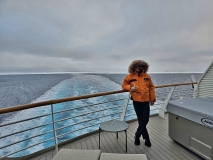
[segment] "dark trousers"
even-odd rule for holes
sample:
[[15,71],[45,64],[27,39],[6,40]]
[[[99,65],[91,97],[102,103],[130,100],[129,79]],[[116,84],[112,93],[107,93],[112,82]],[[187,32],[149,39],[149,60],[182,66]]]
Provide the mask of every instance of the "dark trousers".
[[140,137],[142,134],[143,138],[144,139],[149,139],[149,136],[146,126],[148,123],[149,119],[150,109],[149,102],[141,102],[133,101],[133,105],[137,116],[139,125],[135,134],[137,136],[135,137]]

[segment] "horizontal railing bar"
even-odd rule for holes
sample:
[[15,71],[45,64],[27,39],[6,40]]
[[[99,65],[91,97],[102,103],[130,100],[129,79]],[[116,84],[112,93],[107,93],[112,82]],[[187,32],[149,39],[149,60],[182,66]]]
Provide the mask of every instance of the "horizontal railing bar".
[[[90,119],[86,121],[81,121],[83,122],[73,124],[68,126],[65,126],[60,128],[54,129],[57,130],[55,131],[60,130],[64,128],[67,128],[71,126],[72,126],[86,122],[88,122],[94,120],[98,118],[107,117],[105,116],[113,115],[113,114],[109,114],[101,117],[97,117],[93,119]],[[115,112],[114,114],[120,113],[122,112]]]
[[[87,113],[78,115],[66,118],[55,121],[55,123],[63,121],[74,118],[78,117],[92,113],[94,112],[89,112]],[[116,106],[117,107],[112,107],[105,109],[107,108],[100,109],[102,110],[98,110],[95,112],[100,112],[106,110],[112,109],[113,108],[117,108],[122,107],[118,105],[118,107]]]
[[185,96],[188,94],[181,94],[177,95],[173,95],[172,97],[176,97]]
[[68,111],[77,109],[84,108],[96,105],[108,103],[122,100],[123,100],[127,99],[125,98],[122,99],[112,100],[105,102],[98,103],[92,104],[86,106],[82,106],[74,108],[63,110],[55,112],[53,113],[56,114]]
[[[85,129],[86,128],[88,128],[92,126],[100,124],[101,123],[97,123],[83,128],[81,128],[70,132],[66,132],[65,134],[58,135],[57,138],[71,133],[74,132]],[[109,115],[113,115],[119,113],[118,111],[117,113],[111,114]],[[108,114],[107,116],[103,116],[105,117],[109,116]]]
[[[59,128],[55,129],[57,132],[57,130],[61,130],[61,129],[65,128],[79,124],[86,122],[88,122],[94,120],[98,118],[107,117],[105,116],[114,115],[112,114],[107,114],[107,115],[100,117],[102,116],[98,117],[84,121],[77,123],[67,126],[66,126]],[[122,113],[120,112],[115,112],[118,113]],[[114,114],[115,114],[115,113],[114,112]]]
[[149,111],[159,110],[161,108],[155,108]]
[[0,157],[0,159],[5,158],[9,156],[19,152],[27,149],[32,147],[43,143],[51,140],[55,138],[51,138],[49,139],[48,139],[39,143],[29,146],[17,151],[7,154],[6,156]]
[[127,112],[130,111],[136,111],[133,109],[129,109],[131,110],[127,110]]
[[57,138],[61,137],[74,132],[85,129],[86,128],[88,128],[92,126],[98,125],[100,123],[96,123],[98,124],[95,124],[88,126],[84,128],[79,129],[71,132],[67,132],[66,134],[58,135]]
[[[16,144],[20,142],[25,141],[29,139],[43,135],[49,133],[50,133],[54,130],[51,130],[51,131],[41,134],[28,138],[21,141],[19,141],[15,143],[11,144],[7,146],[5,146],[2,148],[6,147]],[[74,132],[75,132],[79,130],[84,130],[82,129],[88,128],[95,125],[99,124],[98,122],[97,124],[91,125],[77,130],[71,131]],[[121,112],[117,112],[113,114],[110,114],[103,116],[104,117],[108,117],[106,116],[113,115]],[[91,119],[88,121],[82,121],[81,123],[87,122],[97,119],[97,118],[93,118],[95,119]],[[98,118],[102,118],[102,117],[98,117]],[[46,142],[44,141],[40,143]],[[41,144],[39,143],[35,145]],[[31,146],[27,148],[33,147]],[[79,124],[80,124],[80,123],[76,123]],[[62,134],[65,135],[67,134]],[[68,125],[67,127],[69,127]],[[68,133],[70,133],[69,131]],[[12,154],[14,154],[13,152]]]
[[[4,108],[0,109],[0,114],[12,112],[26,109],[40,107],[40,106],[44,106],[52,104],[60,103],[70,101],[84,99],[95,97],[97,97],[107,95],[120,93],[129,92],[125,90],[116,90],[118,91],[105,92],[93,94],[86,95],[74,97],[65,98],[59,99],[51,100],[40,102],[28,104],[17,106],[10,107],[8,108]],[[170,84],[155,86],[155,88],[159,88],[168,87],[184,85],[195,84],[197,84],[197,82],[185,82],[187,83]]]
[[0,125],[0,127],[4,127],[5,126],[14,124],[27,121],[32,120],[38,118],[40,118],[45,117],[50,115],[52,114],[47,114],[45,115],[44,115],[36,117],[26,119],[18,121],[5,124],[4,125]]
[[12,143],[8,145],[1,147],[0,148],[0,149],[11,146],[18,143],[23,142],[30,139],[44,135],[49,133],[53,133],[53,130],[50,130],[50,131],[40,134],[34,136],[21,140],[14,143]]
[[[0,137],[0,139],[10,136],[21,133],[27,131],[38,128],[44,126],[51,124],[53,123],[51,122],[52,123],[48,123],[43,125],[37,126],[33,128],[28,129],[17,132],[7,135],[6,135],[2,137]],[[54,122],[58,122],[70,119],[74,118],[88,114],[92,113],[94,112],[88,112],[88,113],[76,116],[67,118],[60,120]],[[113,108],[117,108],[122,107],[118,105],[117,107],[111,107],[106,109],[98,110],[97,112],[103,111],[104,110],[108,110]],[[10,123],[6,125],[12,124]],[[50,115],[52,114],[47,114]],[[34,118],[30,119],[31,120]],[[29,120],[28,118],[27,120]]]
[[0,139],[10,136],[21,133],[27,131],[31,130],[45,126],[52,124],[52,122],[44,124],[43,125],[37,126],[33,128],[26,129],[21,131],[10,134],[0,137]]
[[[174,92],[178,92],[183,91],[183,92],[185,91],[189,92],[193,92],[193,88],[191,89],[185,89],[187,90],[183,89],[185,90],[181,89],[174,89],[173,93]],[[170,89],[166,90],[168,91],[156,91],[156,93],[159,93],[166,94],[170,93]]]
[[[19,141],[15,143],[9,144],[11,145],[1,147],[0,149],[6,147],[16,144],[20,142],[25,141],[29,139],[43,135],[49,133],[53,131],[51,129],[51,131],[43,133],[44,134],[40,134],[26,139]],[[45,126],[53,123],[48,123],[50,124],[47,124],[35,127],[36,128],[32,128],[18,132],[8,135],[4,136],[5,137],[0,137],[1,138],[3,138],[16,134],[30,130],[41,127],[41,126]],[[71,126],[67,126],[60,128],[56,129],[58,130],[68,127],[73,126],[73,125],[69,125]],[[120,106],[116,107],[107,108],[107,110],[114,108],[119,108]],[[93,119],[88,120],[90,121],[94,120],[98,118],[102,118],[101,117],[97,117]],[[76,124],[81,124],[82,123],[87,122],[89,121],[83,121],[81,122]],[[105,110],[106,109],[101,109],[103,110],[99,110],[98,112]],[[90,112],[86,114],[92,113],[94,112]],[[109,115],[105,115],[108,116],[112,114],[107,114]],[[68,119],[74,118],[72,117]],[[121,112],[116,112],[119,113]],[[74,126],[75,125],[76,125],[75,123]]]
[[126,114],[126,117],[134,115],[136,116],[136,114]]
[[[30,139],[33,138],[43,135],[53,132],[53,130],[46,132],[42,134],[41,134],[31,137],[28,138],[20,141],[18,141],[14,143],[10,144],[6,146],[0,147],[0,149],[13,145],[19,143]],[[85,123],[83,122],[88,122],[94,120],[98,118],[103,118],[101,117],[96,117],[96,118],[88,120],[89,121],[83,121],[79,123],[76,124],[78,124]],[[72,126],[74,125],[69,125],[71,126],[67,126],[62,128],[55,129],[58,130]],[[90,127],[90,126],[85,127],[78,130],[80,130]],[[107,114],[109,115],[103,116],[106,117],[110,115],[112,114]],[[77,130],[73,130],[75,131],[71,131],[74,132],[79,131]],[[113,113],[116,114],[121,112],[115,112],[117,113]],[[96,124],[95,125],[100,124],[98,123]],[[93,126],[92,124],[91,127],[92,126]]]
[[184,93],[179,92],[181,93],[177,93],[172,96],[174,96],[178,95],[191,96],[193,95],[193,91],[192,93],[187,92],[189,93],[182,92]]

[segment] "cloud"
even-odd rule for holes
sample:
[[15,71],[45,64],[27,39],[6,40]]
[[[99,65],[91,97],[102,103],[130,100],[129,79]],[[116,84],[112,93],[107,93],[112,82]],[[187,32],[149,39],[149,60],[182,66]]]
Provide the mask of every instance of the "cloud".
[[[68,69],[68,66],[70,66],[70,70],[74,64],[79,62],[73,62],[73,60],[72,59],[53,57],[46,57],[33,55],[21,53],[17,54],[7,53],[3,53],[5,54],[1,54],[0,63],[0,71],[18,71],[22,70],[25,71],[30,70],[39,72],[45,72],[49,70],[52,71],[62,71]],[[60,66],[60,68],[57,67]]]
[[[27,0],[2,0],[0,6],[0,62],[1,72],[11,71],[23,71],[27,72],[36,71],[73,71],[106,72],[127,72],[128,65],[135,59],[143,59],[150,63],[150,72],[177,71],[203,71],[213,59],[213,18],[212,1],[187,1],[183,0],[177,1],[168,1],[164,0],[160,1],[145,1],[137,0],[133,1],[123,0],[114,1],[114,0],[105,1],[93,0],[89,1],[85,0],[64,0],[60,1],[52,0],[39,0],[30,2]],[[197,63],[200,59],[203,62]]]
[[14,50],[24,48],[27,52],[31,52],[31,48],[35,48],[40,49],[52,47],[56,45],[59,47],[64,47],[70,49],[83,46],[87,46],[92,44],[96,42],[100,37],[109,33],[113,33],[114,31],[119,29],[123,24],[122,20],[122,16],[116,6],[120,4],[113,4],[113,6],[104,2],[100,3],[99,1],[92,1],[88,3],[88,1],[54,1],[55,3],[50,3],[50,1],[38,1],[31,3],[24,1],[16,1],[11,3],[10,1],[6,1],[5,6],[9,8],[4,12],[10,12],[10,14],[5,14],[1,21],[5,24],[1,27],[3,31],[4,29],[3,35],[6,39],[3,40],[5,44],[14,43],[13,46]]

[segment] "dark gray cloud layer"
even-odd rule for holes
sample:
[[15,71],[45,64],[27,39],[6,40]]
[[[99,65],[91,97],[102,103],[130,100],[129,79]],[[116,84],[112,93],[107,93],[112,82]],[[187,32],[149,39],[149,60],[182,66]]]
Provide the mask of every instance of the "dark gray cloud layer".
[[174,72],[203,72],[213,60],[213,9],[213,1],[202,1],[196,0],[192,1],[184,0],[175,1],[161,0],[155,0],[151,1],[139,0],[132,1],[126,0],[93,0],[89,1],[85,0],[38,0],[34,1],[24,0],[0,0],[0,72],[71,72],[75,71],[92,72],[127,72],[128,65],[135,59],[145,59],[150,65],[150,72],[163,72],[167,71]]

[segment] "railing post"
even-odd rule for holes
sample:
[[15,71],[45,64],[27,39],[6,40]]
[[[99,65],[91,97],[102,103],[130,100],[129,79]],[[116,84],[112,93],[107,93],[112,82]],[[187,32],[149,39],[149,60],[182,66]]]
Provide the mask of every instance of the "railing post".
[[57,140],[57,136],[55,128],[54,115],[53,104],[51,104],[51,110],[52,116],[53,130],[54,134],[55,146],[55,150],[57,154],[58,151],[58,145]]
[[163,118],[165,117],[165,111],[169,101],[175,88],[175,86],[171,88],[171,90],[167,96],[163,104],[161,104],[158,115]]
[[126,102],[123,109],[120,119],[122,121],[124,121],[126,113],[127,108],[128,106],[130,95],[130,93],[128,93],[128,98],[127,96]]
[[[197,89],[198,85],[196,84],[192,84],[194,89],[193,94],[193,98],[196,98],[197,96]],[[192,82],[197,82],[195,80],[195,76],[193,75],[191,75]]]

